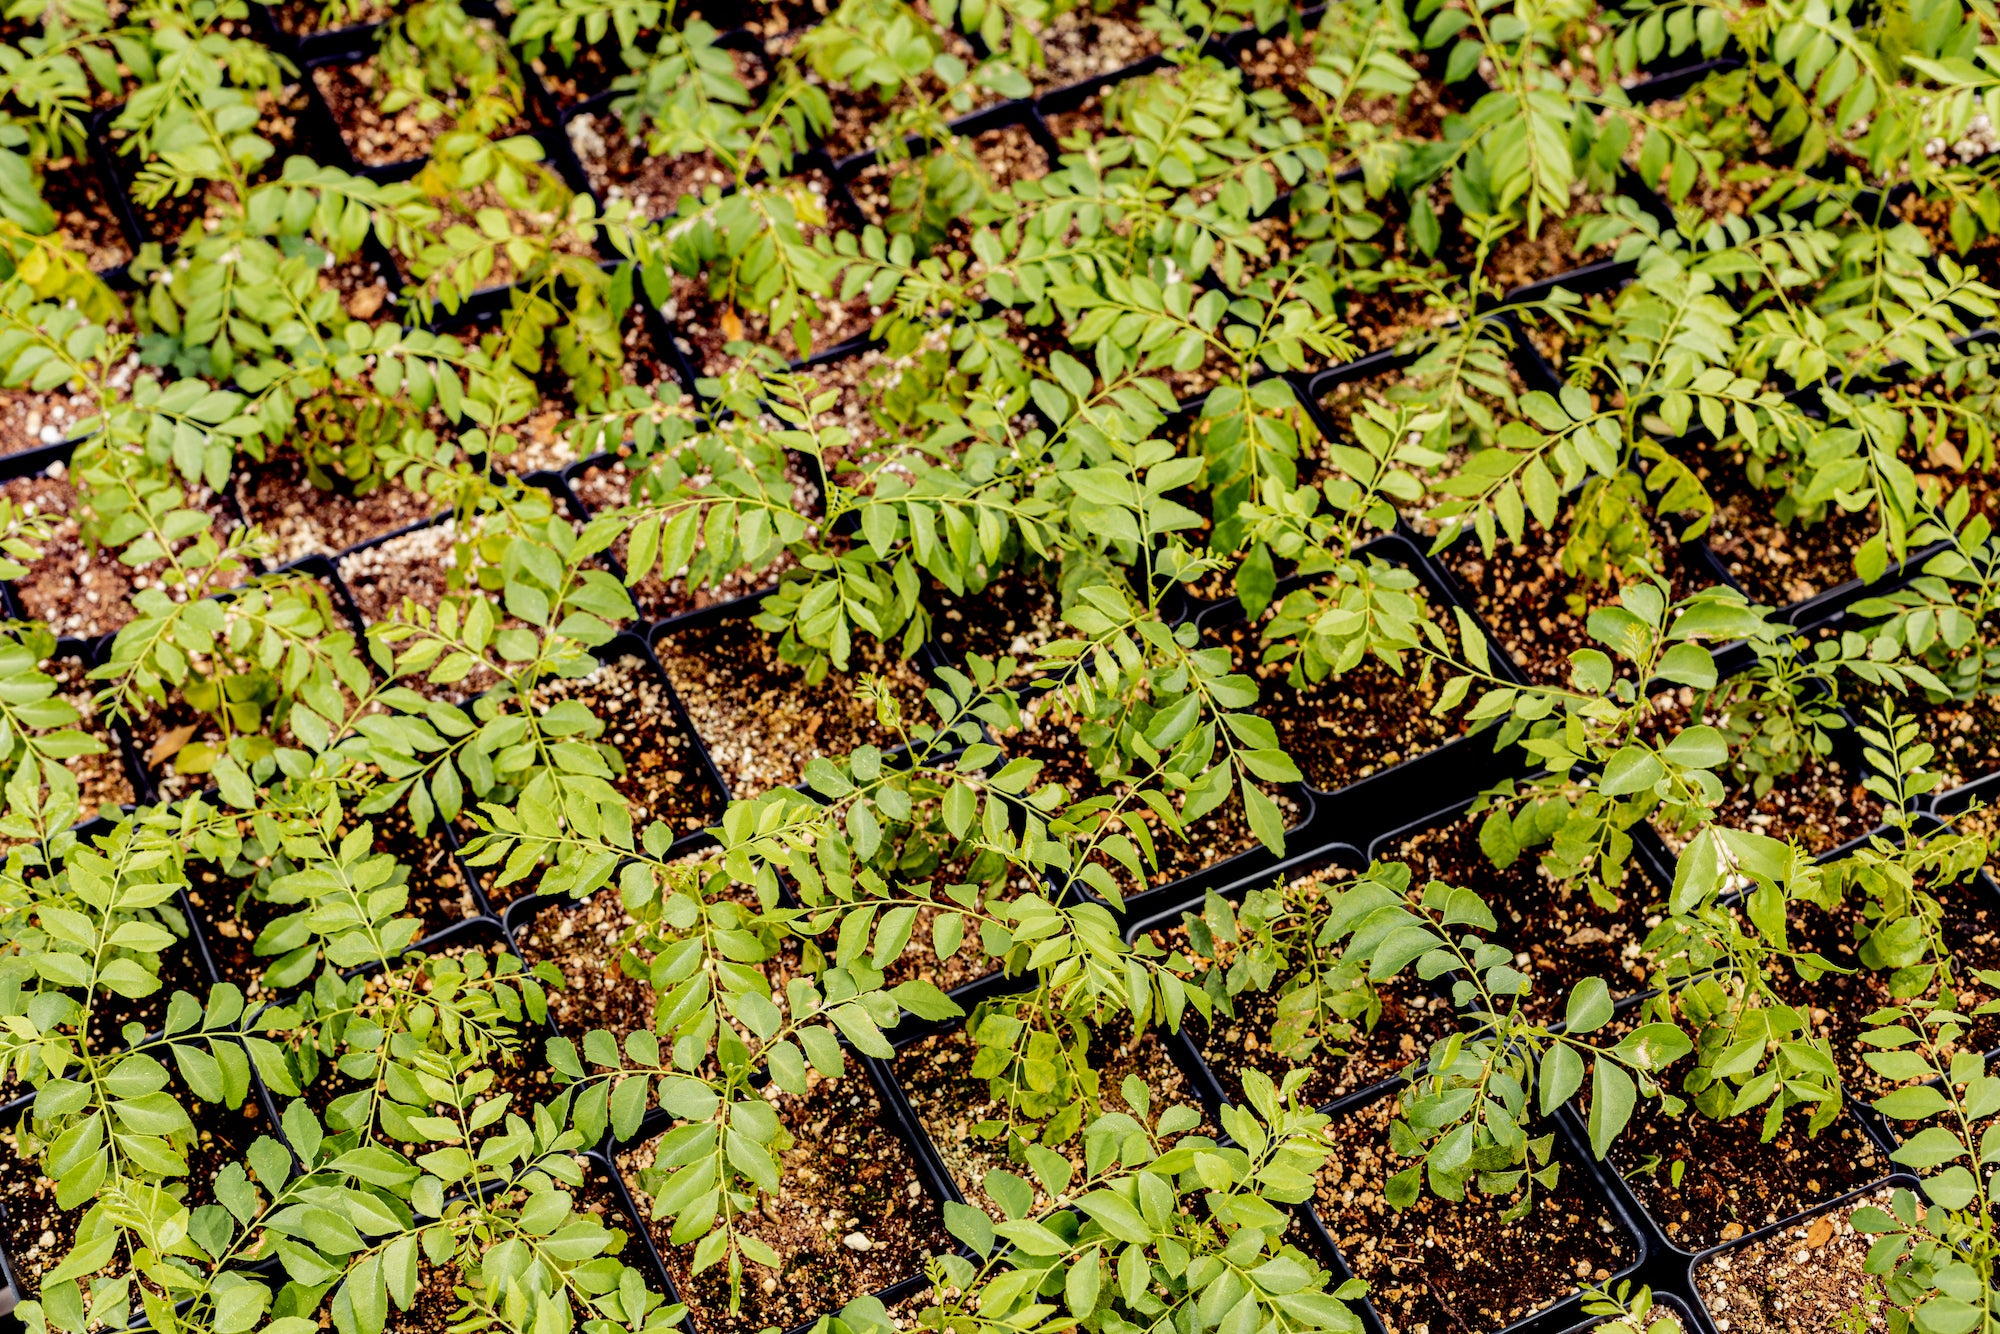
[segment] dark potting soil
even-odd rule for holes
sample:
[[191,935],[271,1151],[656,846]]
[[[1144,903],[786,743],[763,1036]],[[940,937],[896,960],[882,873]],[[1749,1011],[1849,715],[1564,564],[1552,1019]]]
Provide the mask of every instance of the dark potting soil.
[[1314,1203],[1351,1271],[1370,1284],[1369,1298],[1390,1334],[1493,1330],[1545,1307],[1585,1285],[1604,1282],[1634,1258],[1634,1248],[1606,1207],[1591,1193],[1586,1171],[1558,1147],[1559,1175],[1555,1189],[1537,1188],[1533,1209],[1519,1222],[1503,1223],[1500,1216],[1516,1197],[1469,1194],[1456,1204],[1425,1191],[1409,1209],[1395,1210],[1381,1194],[1385,1181],[1408,1165],[1389,1146],[1389,1127],[1396,1115],[1397,1099],[1389,1095],[1335,1121],[1326,1131],[1334,1150],[1319,1178]]
[[[1567,684],[1570,653],[1583,648],[1601,648],[1588,636],[1586,624],[1588,610],[1617,603],[1617,587],[1596,587],[1589,580],[1568,575],[1559,566],[1559,543],[1538,529],[1524,538],[1531,544],[1524,552],[1502,537],[1488,558],[1469,534],[1438,556],[1471,598],[1474,607],[1502,648],[1521,664],[1530,679],[1539,683]],[[1675,599],[1692,591],[1670,540],[1661,540],[1661,558]],[[1581,598],[1582,615],[1570,599]]]
[[[57,635],[89,638],[120,629],[136,615],[131,598],[140,589],[165,586],[170,563],[163,559],[137,567],[123,564],[111,550],[85,542],[75,518],[82,503],[78,492],[59,468],[46,475],[0,483],[0,492],[27,511],[69,516],[58,524],[40,559],[30,563],[27,573],[13,585],[28,618],[46,622]],[[218,538],[232,526],[224,501],[204,491],[190,496],[190,506],[211,512]]]
[[363,496],[318,488],[308,479],[303,459],[287,448],[262,463],[242,460],[233,481],[233,491],[246,521],[259,525],[277,542],[274,563],[287,563],[313,554],[333,555],[349,547],[429,518],[436,508],[430,499],[392,481]]
[[[998,1168],[1023,1177],[1036,1187],[1037,1209],[1066,1203],[1068,1196],[1051,1199],[1024,1165],[1010,1159],[1004,1136],[977,1133],[981,1123],[1006,1123],[1009,1111],[984,1080],[971,1075],[976,1049],[962,1026],[914,1042],[897,1053],[893,1070],[919,1124],[923,1125],[951,1177],[969,1201],[999,1218],[1004,1212],[982,1187],[987,1173]],[[1121,1092],[1125,1078],[1135,1075],[1148,1089],[1149,1123],[1167,1106],[1201,1107],[1197,1097],[1156,1030],[1135,1037],[1124,1031],[1096,1033],[1088,1057],[1098,1080],[1098,1101],[1105,1110],[1132,1110]],[[1080,1134],[1055,1148],[1073,1164],[1073,1183],[1086,1179]],[[1022,1127],[1030,1140],[1039,1127],[1029,1122]],[[1205,1122],[1195,1133],[1215,1134]]]
[[434,612],[446,595],[466,590],[451,588],[459,532],[455,519],[448,519],[346,555],[336,567],[364,620],[370,624],[384,623],[400,611],[405,600]]
[[[1756,797],[1752,786],[1733,788],[1715,815],[1715,823],[1780,839],[1794,839],[1811,855],[1820,855],[1880,826],[1885,809],[1884,802],[1833,761],[1813,760],[1797,772],[1778,780],[1762,798]],[[1671,850],[1679,852],[1693,831],[1680,831],[1657,819],[1654,827]]]
[[[878,723],[874,706],[857,695],[851,678],[832,673],[818,685],[806,686],[803,670],[779,660],[776,640],[742,616],[708,625],[678,629],[656,640],[656,653],[697,732],[736,799],[799,782],[806,762],[819,756],[848,754],[858,744],[896,745],[900,738]],[[868,639],[854,644],[851,672],[878,674],[908,718],[922,717],[923,678],[911,665]]]
[[[206,996],[206,984],[196,947],[191,938],[178,937],[161,952],[158,959],[159,989],[147,996],[130,999],[100,987],[91,999],[87,1034],[90,1050],[101,1055],[128,1048],[125,1031],[129,1025],[138,1024],[145,1035],[159,1033],[164,1024],[171,997],[175,990],[186,990],[201,998]],[[0,1102],[30,1091],[42,1074],[37,1059],[25,1084],[17,1075],[18,1066],[13,1061],[0,1068]]]
[[[1715,815],[1715,823],[1784,840],[1796,839],[1812,856],[1823,854],[1881,825],[1885,807],[1881,799],[1866,789],[1854,773],[1832,758],[1808,757],[1796,772],[1774,780],[1762,797],[1757,796],[1754,781],[1731,787]],[[1650,737],[1661,745],[1688,726],[1694,691],[1684,687],[1653,696],[1655,711],[1644,725]],[[1694,834],[1656,815],[1652,825],[1671,850],[1677,853]],[[1713,726],[1718,720],[1705,714],[1701,722]]]
[[678,1292],[705,1329],[722,1334],[752,1334],[771,1325],[788,1329],[837,1310],[849,1300],[921,1273],[926,1258],[951,1246],[936,1203],[923,1188],[915,1160],[896,1133],[882,1123],[883,1108],[864,1074],[851,1062],[847,1077],[830,1081],[811,1074],[814,1086],[804,1099],[772,1090],[771,1097],[796,1142],[776,1155],[782,1182],[780,1193],[737,1221],[737,1226],[767,1242],[786,1263],[780,1273],[746,1262],[741,1312],[728,1312],[726,1265],[690,1273],[694,1245],[672,1246],[667,1223],[651,1218],[650,1196],[642,1184],[657,1151],[657,1139],[618,1155],[618,1162]]
[[1038,94],[1125,68],[1161,50],[1159,36],[1140,21],[1141,0],[1115,0],[1109,4],[1077,5],[1052,18],[1035,32],[1042,56],[1041,64],[1026,71]]
[[[377,58],[372,55],[359,63],[322,65],[312,70],[313,78],[342,137],[359,166],[383,166],[427,157],[435,140],[453,126],[454,120],[448,105],[446,115],[428,122],[421,120],[413,106],[385,115],[378,106],[388,87]],[[492,131],[495,140],[529,130],[523,119]],[[474,19],[476,25],[491,28],[491,19]]]
[[621,1043],[630,1032],[651,1029],[657,1000],[646,978],[627,976],[622,965],[625,933],[637,924],[624,907],[617,884],[601,888],[579,904],[559,903],[548,905],[515,929],[514,942],[529,965],[551,961],[562,971],[567,985],[549,993],[550,1019],[561,1032],[580,1042],[585,1031],[607,1028]]
[[1026,664],[1050,641],[1072,633],[1062,620],[1062,602],[1056,590],[1043,580],[1022,571],[1002,572],[982,589],[957,595],[935,584],[928,585],[924,600],[932,615],[933,641],[956,662],[968,654],[994,659],[1009,655]]
[[395,15],[395,8],[383,0],[343,0],[336,9],[317,0],[285,0],[273,8],[273,17],[281,30],[291,35],[302,35],[359,25],[386,21]]
[[1321,791],[1335,791],[1442,745],[1466,733],[1461,709],[1442,719],[1430,713],[1439,696],[1439,681],[1421,681],[1414,662],[1406,658],[1401,675],[1372,656],[1340,676],[1294,688],[1288,681],[1290,662],[1262,662],[1255,627],[1236,624],[1217,636],[1231,651],[1237,668],[1258,680],[1260,697],[1255,710],[1275,726],[1280,747],[1297,763],[1309,786]]
[[1887,1210],[1894,1192],[1888,1187],[1760,1240],[1709,1258],[1692,1271],[1693,1286],[1718,1328],[1733,1334],[1796,1334],[1800,1331],[1842,1329],[1859,1333],[1888,1329],[1881,1279],[1864,1268],[1875,1237],[1856,1232],[1850,1221],[1855,1210],[1869,1205]]
[[58,218],[58,232],[68,248],[84,255],[89,268],[98,273],[129,261],[134,254],[94,163],[73,157],[51,158],[43,164],[43,198]]
[[[57,1183],[41,1173],[39,1160],[30,1162],[22,1153],[19,1129],[0,1130],[0,1243],[12,1263],[22,1300],[32,1299],[39,1295],[42,1276],[57,1265],[74,1245],[77,1228],[94,1200],[68,1211],[56,1205]],[[168,1091],[187,1110],[195,1129],[178,1147],[187,1161],[184,1201],[192,1209],[214,1202],[212,1184],[218,1171],[227,1163],[242,1161],[251,1142],[265,1131],[261,1111],[254,1094],[235,1110],[197,1100],[176,1079]],[[129,1262],[122,1252],[101,1274],[121,1273]],[[140,1314],[138,1293],[132,1294],[133,1314]],[[82,1280],[87,1291],[90,1276]]]
[[1566,890],[1541,869],[1538,849],[1524,852],[1506,870],[1495,868],[1478,843],[1480,816],[1464,816],[1413,835],[1382,854],[1385,859],[1411,863],[1414,884],[1433,879],[1474,890],[1486,901],[1500,927],[1488,937],[1515,952],[1514,966],[1532,975],[1535,987],[1523,1003],[1526,1013],[1551,1023],[1562,1017],[1570,990],[1586,977],[1599,977],[1617,998],[1644,990],[1651,960],[1642,948],[1649,931],[1658,923],[1657,892],[1636,866],[1629,867],[1617,910],[1601,909],[1582,885]]
[[597,718],[603,729],[588,739],[610,744],[622,758],[604,757],[613,770],[612,786],[627,799],[635,830],[657,820],[668,824],[676,837],[693,833],[720,818],[724,804],[703,771],[691,739],[674,715],[667,687],[649,662],[630,654],[603,665],[587,677],[543,682],[535,691],[538,704],[545,708],[563,699],[581,700]]
[[[1793,1108],[1770,1141],[1761,1140],[1763,1109],[1718,1122],[1690,1106],[1679,1118],[1663,1115],[1656,1100],[1641,1100],[1628,1126],[1610,1148],[1608,1158],[1670,1242],[1684,1250],[1697,1251],[1759,1229],[1876,1178],[1889,1169],[1886,1161],[1852,1119],[1844,1115],[1814,1137],[1806,1135],[1808,1112]],[[1621,1025],[1598,1039],[1609,1044],[1618,1038]],[[1678,1184],[1674,1178],[1676,1164],[1681,1164]]]
[[[1294,977],[1278,977],[1267,991],[1246,990],[1232,1000],[1234,1014],[1218,1013],[1212,1025],[1191,1011],[1185,1021],[1212,1074],[1233,1103],[1243,1104],[1243,1070],[1254,1067],[1279,1083],[1291,1069],[1303,1067],[1313,1072],[1298,1094],[1303,1103],[1319,1107],[1398,1075],[1456,1027],[1449,1002],[1412,975],[1378,985],[1383,1011],[1372,1028],[1357,1020],[1354,1034],[1344,1042],[1324,1039],[1302,1058],[1282,1054],[1269,1038],[1278,1013],[1278,997]],[[1353,873],[1335,866],[1297,878],[1292,885],[1314,884],[1335,892]],[[1188,937],[1185,925],[1154,932],[1155,941],[1167,950],[1187,949]],[[1226,968],[1235,954],[1232,947],[1222,946],[1215,966]]]
[[[1788,972],[1781,977],[1779,991],[1792,1003],[1809,1010],[1814,1035],[1829,1040],[1844,1083],[1858,1096],[1886,1091],[1891,1085],[1867,1066],[1862,1054],[1873,1049],[1860,1039],[1872,1027],[1865,1020],[1879,1008],[1899,1003],[1891,987],[1892,974],[1863,966],[1855,940],[1855,928],[1861,917],[1857,907],[1845,906],[1831,914],[1802,904],[1791,911],[1792,948],[1812,950],[1853,973],[1828,973],[1809,983]],[[1976,880],[1954,885],[1925,887],[1945,909],[1940,928],[1958,996],[1957,1009],[1969,1017],[1969,1032],[1961,1045],[1978,1052],[2000,1047],[2000,1016],[1974,1014],[1985,1003],[2000,1000],[2000,990],[1980,982],[1975,972],[2000,968],[2000,907]],[[1925,994],[1934,997],[1938,988],[1934,984]]]
[[1705,452],[1694,468],[1716,504],[1716,515],[1704,539],[1731,577],[1757,603],[1779,607],[1811,598],[1856,577],[1853,564],[1855,551],[1880,528],[1873,511],[1850,513],[1832,505],[1823,520],[1781,526],[1775,515],[1780,493],[1756,488],[1745,477],[1740,461]]
[[41,668],[56,680],[56,696],[75,707],[80,716],[75,728],[94,738],[104,749],[98,754],[79,756],[65,760],[63,765],[78,779],[81,818],[87,818],[106,804],[114,806],[135,801],[120,744],[108,721],[98,715],[95,705],[96,685],[88,679],[88,666],[78,658],[64,657],[45,661]]

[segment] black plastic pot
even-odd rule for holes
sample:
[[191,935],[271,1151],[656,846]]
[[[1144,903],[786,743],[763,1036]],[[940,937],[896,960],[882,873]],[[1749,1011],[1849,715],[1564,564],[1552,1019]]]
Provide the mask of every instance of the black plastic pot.
[[[1188,1075],[1211,1118],[1215,1117],[1221,1107],[1234,1104],[1227,1085],[1216,1073],[1216,1064],[1207,1056],[1200,1033],[1203,1023],[1198,1014],[1187,1012],[1170,1048]],[[1341,844],[1322,845],[1313,853],[1300,857],[1280,872],[1213,891],[1223,898],[1239,903],[1247,891],[1281,881],[1289,881],[1335,867],[1357,873],[1369,862],[1359,849]],[[1145,916],[1128,917],[1123,936],[1129,943],[1151,933],[1179,927],[1187,915],[1200,915],[1206,902],[1208,890],[1172,903],[1161,903]],[[1402,1072],[1363,1082],[1318,1104],[1318,1111],[1336,1116],[1408,1083]],[[1448,978],[1432,984],[1410,979],[1410,983],[1449,1010]]]
[[[1631,1249],[1632,1259],[1602,1282],[1614,1285],[1645,1273],[1654,1260],[1653,1239],[1616,1192],[1607,1188],[1607,1180],[1589,1154],[1587,1140],[1569,1118],[1562,1116],[1538,1123],[1541,1133],[1556,1134],[1555,1160],[1562,1163],[1558,1189],[1567,1189],[1570,1182],[1579,1185],[1584,1199],[1598,1204]],[[1584,1299],[1580,1291],[1553,1299],[1543,1306],[1499,1328],[1498,1334],[1550,1334],[1577,1324]],[[1347,1258],[1315,1199],[1303,1208],[1313,1237],[1333,1262],[1338,1278],[1361,1277]],[[1411,1334],[1387,1325],[1371,1299],[1356,1304],[1366,1334]],[[1545,1197],[1537,1201],[1537,1212],[1553,1206]],[[1362,1103],[1346,1112],[1349,1116],[1369,1104]],[[1394,1090],[1385,1090],[1375,1096],[1390,1096]],[[1326,1133],[1337,1135],[1337,1126]]]
[[1751,1233],[1739,1239],[1701,1253],[1690,1261],[1688,1282],[1696,1321],[1692,1328],[1698,1334],[1717,1334],[1728,1326],[1701,1299],[1698,1284],[1701,1270],[1781,1232],[1836,1211],[1845,1211],[1857,1206],[1866,1198],[1885,1188],[1921,1191],[1916,1178],[1897,1172],[1877,1182],[1857,1189],[1796,1217]]
[[[1404,821],[1411,810],[1471,795],[1509,776],[1523,772],[1526,761],[1516,748],[1496,753],[1491,727],[1484,727],[1384,765],[1373,772],[1333,789],[1317,785],[1308,773],[1305,786],[1330,831],[1359,845]],[[1422,590],[1439,616],[1449,617],[1451,607],[1461,606],[1419,552],[1404,537],[1393,535],[1373,540],[1358,550],[1359,555],[1376,556],[1413,572],[1423,581]],[[1212,643],[1245,624],[1241,604],[1233,599],[1212,605],[1196,618],[1205,640]],[[1498,675],[1520,684],[1519,673],[1487,632],[1489,656]],[[1294,575],[1280,581],[1273,598],[1273,606],[1297,588],[1312,586],[1316,577]]]
[[[847,1080],[866,1080],[882,1109],[876,1133],[885,1133],[908,1154],[918,1187],[934,1202],[965,1203],[963,1198],[934,1155],[921,1129],[915,1126],[885,1061],[859,1055],[843,1043]],[[635,1219],[645,1216],[645,1197],[633,1186],[624,1167],[618,1165],[618,1155],[658,1136],[672,1125],[671,1117],[654,1107],[630,1141],[609,1140],[595,1155],[619,1176]],[[926,1281],[920,1269],[870,1293],[852,1293],[848,1299],[870,1294],[889,1305],[922,1289]],[[671,1301],[675,1292],[669,1268],[650,1229],[642,1226],[638,1232]],[[784,1334],[807,1334],[822,1316],[837,1313],[839,1305],[790,1326]],[[692,1334],[705,1334],[701,1319],[692,1311],[685,1322]]]

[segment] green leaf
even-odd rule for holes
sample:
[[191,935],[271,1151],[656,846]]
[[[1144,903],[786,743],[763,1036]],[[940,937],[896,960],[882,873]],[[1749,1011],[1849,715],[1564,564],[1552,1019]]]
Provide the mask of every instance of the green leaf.
[[1599,1055],[1593,1062],[1591,1103],[1588,1125],[1592,1153],[1600,1160],[1604,1158],[1610,1145],[1628,1124],[1636,1103],[1636,1087],[1630,1076],[1613,1062]]
[[1558,1043],[1549,1050],[1542,1062],[1540,1072],[1540,1107],[1543,1116],[1551,1115],[1581,1087],[1585,1071],[1581,1056],[1567,1044]]
[[1941,1091],[1929,1085],[1918,1085],[1891,1091],[1875,1101],[1873,1107],[1877,1113],[1894,1120],[1921,1120],[1947,1110],[1950,1104]]
[[1598,977],[1587,977],[1579,981],[1569,997],[1564,1021],[1566,1029],[1573,1033],[1589,1033],[1597,1030],[1610,1020],[1615,1009],[1607,984]]
[[1666,772],[1659,759],[1648,749],[1639,745],[1626,745],[1607,759],[1599,787],[1606,796],[1628,795],[1650,789]]
[[942,1207],[944,1219],[948,1232],[983,1257],[991,1254],[995,1241],[995,1237],[992,1220],[983,1210],[953,1201],[945,1201]]

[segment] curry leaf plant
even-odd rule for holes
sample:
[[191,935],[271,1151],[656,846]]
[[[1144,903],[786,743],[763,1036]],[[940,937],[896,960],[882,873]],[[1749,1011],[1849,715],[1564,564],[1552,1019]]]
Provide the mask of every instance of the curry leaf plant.
[[[378,1334],[424,1310],[463,1330],[655,1334],[747,1307],[794,1262],[761,1229],[827,1096],[852,1097],[921,1032],[962,1041],[991,1161],[903,1310],[851,1291],[808,1313],[824,1334],[1162,1326],[1350,1333],[1361,1298],[1290,1232],[1342,1128],[1300,1102],[1309,1074],[1370,1042],[1397,987],[1435,985],[1462,1022],[1407,1049],[1379,1191],[1391,1208],[1485,1196],[1526,1220],[1560,1172],[1551,1119],[1571,1103],[1601,1157],[1638,1117],[1746,1118],[1759,1136],[1824,1131],[1857,1093],[1804,989],[1855,968],[1889,1000],[1861,1021],[1875,1114],[1912,1130],[1894,1157],[1925,1184],[1859,1216],[1894,1330],[1957,1334],[1997,1318],[1986,1128],[2000,1097],[1969,1045],[1997,979],[1954,954],[1953,902],[1989,855],[1967,743],[2000,675],[1992,486],[2000,42],[1989,10],[1949,0],[1332,4],[1315,16],[1273,0],[859,0],[752,8],[671,0],[525,0],[499,13],[433,0],[381,14],[353,69],[285,56],[258,35],[379,17],[346,2],[256,10],[240,0],[22,0],[0,15],[0,441],[23,461],[0,503],[0,575],[10,616],[68,577],[111,573],[116,619],[84,642],[27,619],[0,629],[0,1051],[14,1148],[68,1225],[17,1309],[29,1329]],[[1584,914],[1645,910],[1629,956],[1645,978],[1544,981],[1513,945],[1502,895],[1384,860],[1342,880],[1227,873],[1164,893],[1190,860],[1316,854],[1280,709],[1368,665],[1417,679],[1514,777],[1456,793],[1468,847]],[[578,695],[660,585],[694,605],[758,589],[744,622],[802,686],[845,694],[873,732],[801,757],[798,786],[726,803],[700,831],[641,813],[629,780],[659,759]],[[480,891],[619,909],[609,967],[648,1001],[614,1027],[563,1017],[564,969],[434,927],[407,832],[469,862]],[[450,562],[357,622],[338,586],[226,498],[290,469],[300,503],[450,518]],[[1574,633],[1549,677],[1527,685],[1425,560],[1538,560]],[[1204,1037],[1268,1004],[1271,1067],[1201,1112],[1111,1072],[1104,1049],[1188,1026]],[[1791,787],[1854,756],[1886,823],[1828,856],[1763,815]],[[613,1154],[646,1142],[641,1227],[704,1283],[671,1304],[593,1199]],[[1010,580],[1046,596],[1046,632],[990,653],[944,653],[945,633]],[[1777,608],[1698,575],[1749,537],[1808,571],[1825,598]],[[372,116],[419,156],[384,168],[319,160],[325,108],[347,138]],[[1068,94],[1083,23],[1118,25],[1144,64]],[[630,482],[589,514],[545,474],[587,458]],[[1235,661],[1213,634],[1222,589],[1250,621],[1254,660]],[[1133,930],[1139,894],[1181,916],[1179,939]],[[922,666],[916,695],[860,667],[888,654]],[[1650,1308],[1623,1288],[1585,1298],[1637,1325]],[[237,975],[211,985],[204,951],[226,938]],[[1405,564],[1369,544],[1393,532],[1429,548]],[[1675,848],[1666,884],[1641,865],[1654,837]]]

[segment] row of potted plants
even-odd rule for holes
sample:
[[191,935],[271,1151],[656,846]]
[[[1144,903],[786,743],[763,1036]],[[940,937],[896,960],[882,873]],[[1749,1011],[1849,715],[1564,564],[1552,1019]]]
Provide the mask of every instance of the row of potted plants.
[[1680,1320],[1759,1329],[1826,1312],[1970,1329],[1991,1305],[1980,1123],[1988,1107],[1986,725],[1989,224],[1980,12],[1151,4],[565,5],[307,13],[177,1],[113,11],[63,3],[9,19],[4,188],[8,675],[6,1058],[15,1152],[4,1256],[30,1325],[374,1330],[434,1325],[932,1328],[1198,1319],[1325,1330]]

